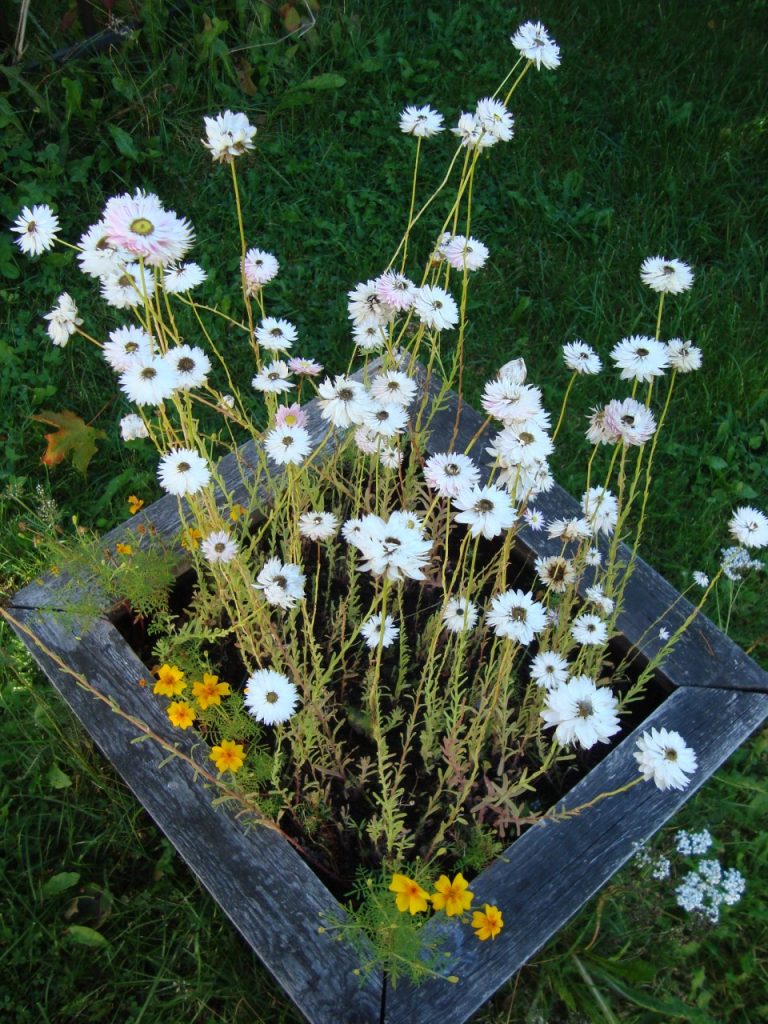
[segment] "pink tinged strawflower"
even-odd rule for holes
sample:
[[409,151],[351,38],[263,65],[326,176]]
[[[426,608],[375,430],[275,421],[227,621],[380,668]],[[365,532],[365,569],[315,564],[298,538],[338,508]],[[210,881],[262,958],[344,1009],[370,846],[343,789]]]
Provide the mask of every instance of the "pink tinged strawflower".
[[440,247],[440,252],[444,260],[454,269],[461,271],[475,271],[483,267],[489,255],[489,250],[483,243],[474,238],[457,235],[452,237]]
[[126,193],[110,198],[105,207],[103,217],[109,243],[144,259],[148,266],[167,266],[181,260],[193,242],[194,235],[189,222],[166,210],[156,195],[137,189],[133,195]]
[[642,282],[656,292],[671,294],[678,294],[690,289],[693,283],[694,275],[689,265],[679,260],[657,256],[646,258],[641,265],[640,274]]
[[254,148],[253,140],[257,132],[244,113],[227,111],[212,117],[204,117],[206,137],[200,141],[210,152],[214,162],[232,163],[236,157],[240,156]]
[[196,493],[208,484],[210,480],[210,473],[206,460],[195,450],[183,448],[178,448],[163,456],[160,461],[157,473],[161,487],[168,493],[180,496]]
[[685,742],[679,733],[670,730],[653,728],[648,732],[644,732],[637,742],[634,754],[641,774],[646,781],[653,780],[660,790],[672,789],[683,790],[690,782],[689,776],[697,769],[697,759],[695,753]]
[[316,377],[323,371],[323,365],[312,359],[301,357],[293,357],[288,360],[288,365],[290,372],[300,376]]
[[413,303],[413,294],[415,287],[414,283],[402,274],[391,270],[383,273],[374,282],[377,296],[384,305],[394,311],[401,312],[410,309]]
[[53,247],[55,240],[55,236],[60,227],[58,218],[47,204],[41,204],[30,208],[25,206],[10,229],[19,236],[15,241],[21,251],[27,255],[36,256]]
[[275,426],[306,427],[308,422],[308,416],[305,410],[297,403],[289,405],[279,405],[275,417]]

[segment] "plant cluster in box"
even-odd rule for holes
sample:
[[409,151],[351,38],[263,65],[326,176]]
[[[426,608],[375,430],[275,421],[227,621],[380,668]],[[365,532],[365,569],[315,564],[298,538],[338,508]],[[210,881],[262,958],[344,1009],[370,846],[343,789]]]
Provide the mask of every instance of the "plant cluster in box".
[[[472,200],[495,146],[514,144],[513,95],[536,72],[555,72],[560,51],[541,24],[526,23],[512,36],[514,63],[506,78],[447,130],[442,115],[428,106],[406,106],[399,128],[412,138],[414,158],[405,231],[395,253],[363,281],[345,283],[355,354],[346,374],[327,376],[292,322],[270,310],[270,283],[284,268],[278,239],[264,236],[239,191],[238,163],[258,159],[257,132],[245,114],[227,111],[205,119],[204,132],[216,174],[231,186],[239,229],[242,314],[233,317],[205,304],[205,260],[190,262],[194,226],[143,189],[114,196],[75,247],[78,265],[120,317],[107,339],[90,336],[68,291],[46,317],[53,345],[84,338],[112,366],[126,411],[120,426],[124,442],[157,448],[159,486],[178,500],[182,545],[195,573],[183,609],[169,603],[168,553],[159,550],[142,515],[114,550],[89,556],[100,585],[128,599],[135,621],[149,633],[152,689],[174,727],[199,731],[214,775],[275,821],[347,890],[359,865],[371,872],[358,886],[363,920],[409,922],[430,910],[470,923],[480,941],[493,940],[503,926],[503,907],[475,906],[468,881],[519,829],[540,819],[559,792],[565,768],[585,764],[625,731],[654,671],[723,576],[733,579],[760,565],[752,552],[768,545],[768,518],[752,507],[737,508],[729,524],[734,543],[711,580],[697,575],[698,606],[684,626],[665,636],[658,657],[634,676],[611,645],[647,510],[657,442],[679,389],[703,358],[691,340],[664,337],[665,306],[693,287],[694,271],[679,259],[650,255],[639,269],[641,282],[659,298],[644,332],[616,340],[602,353],[577,338],[563,344],[564,392],[559,409],[548,411],[523,359],[507,362],[483,390],[484,426],[469,438],[458,431],[471,280],[494,258],[475,232]],[[584,485],[579,516],[546,520],[536,502],[554,484],[548,461],[566,417],[585,416],[576,404],[580,378],[601,373],[607,361],[618,379],[614,397],[587,415]],[[637,744],[638,783],[683,789],[696,769],[696,754],[676,732],[652,729]],[[59,241],[59,218],[49,207],[25,208],[14,225],[22,251],[36,257]],[[421,183],[421,150],[425,146],[446,148],[447,171],[432,191]],[[545,531],[553,550],[526,567],[515,551],[520,531]],[[249,388],[234,380],[225,357],[235,344],[251,353],[253,369]],[[434,423],[458,390],[455,420],[436,445]],[[238,491],[218,460],[227,453],[237,464]]]

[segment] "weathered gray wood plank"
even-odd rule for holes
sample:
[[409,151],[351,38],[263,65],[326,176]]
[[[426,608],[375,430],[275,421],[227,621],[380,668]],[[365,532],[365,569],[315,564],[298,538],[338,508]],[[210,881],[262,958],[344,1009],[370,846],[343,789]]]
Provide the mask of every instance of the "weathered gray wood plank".
[[[196,778],[193,768],[150,739],[137,742],[137,729],[82,687],[34,642],[21,634],[31,654],[160,828],[307,1019],[315,1024],[344,1020],[352,1024],[379,1024],[381,978],[374,973],[363,983],[352,973],[359,963],[352,949],[319,932],[321,911],[343,917],[342,909],[310,868],[278,832],[258,824],[239,823],[225,807],[212,807],[213,787]],[[104,694],[210,772],[205,746],[195,734],[173,728],[156,697],[137,682],[150,674],[110,623],[99,619],[82,635],[75,634],[61,618],[35,611],[13,613],[45,645]]]
[[480,943],[469,927],[435,916],[425,929],[445,936],[445,948],[454,954],[445,971],[459,976],[458,985],[431,979],[416,989],[404,983],[388,993],[386,1024],[462,1024],[578,911],[633,854],[638,846],[655,833],[750,734],[768,717],[768,695],[727,690],[682,688],[673,692],[661,706],[567,795],[560,805],[571,809],[622,786],[638,775],[633,753],[637,736],[652,726],[678,730],[696,750],[699,766],[688,789],[660,791],[652,782],[642,782],[626,793],[606,799],[572,819],[535,826],[524,833],[499,859],[471,883],[478,909],[487,903],[501,907],[506,926],[496,939]]

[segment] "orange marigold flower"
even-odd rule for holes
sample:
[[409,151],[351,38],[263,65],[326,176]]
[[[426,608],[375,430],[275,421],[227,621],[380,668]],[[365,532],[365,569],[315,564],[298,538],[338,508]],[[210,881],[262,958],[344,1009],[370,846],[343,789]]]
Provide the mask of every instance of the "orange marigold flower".
[[241,518],[247,514],[247,509],[242,505],[238,503],[235,503],[230,510],[229,517],[231,521],[236,522]]
[[182,546],[188,550],[193,550],[199,547],[199,542],[202,537],[202,533],[198,528],[191,527],[186,529],[181,541]]
[[131,544],[117,543],[116,548],[117,553],[126,556],[130,556],[133,554],[133,550]]
[[427,892],[413,880],[401,874],[393,874],[389,890],[397,894],[396,899],[397,909],[402,912],[408,911],[413,915],[426,909],[430,898]]
[[229,683],[217,681],[219,676],[203,673],[203,681],[197,681],[192,683],[192,691],[193,695],[203,710],[207,709],[209,706],[221,704],[221,697],[229,695],[230,691]]
[[475,911],[473,914],[472,926],[478,939],[483,942],[489,939],[493,939],[499,934],[503,927],[503,920],[502,915],[498,907],[485,904],[484,911]]
[[187,684],[184,680],[184,672],[176,666],[171,666],[166,663],[162,667],[157,670],[157,681],[153,688],[153,692],[162,696],[171,697],[181,694],[186,688]]
[[432,894],[431,899],[433,907],[437,911],[444,909],[447,916],[454,916],[459,915],[470,908],[474,896],[468,889],[468,883],[459,872],[451,882],[447,875],[441,875],[435,884],[436,892]]
[[129,510],[131,515],[135,515],[144,505],[144,501],[135,495],[130,495],[127,500]]
[[234,773],[240,769],[244,762],[244,747],[241,745],[231,740],[223,740],[221,744],[213,747],[209,758],[214,761],[216,768],[219,772],[230,771]]
[[195,712],[191,705],[184,702],[172,702],[167,709],[168,716],[172,724],[177,727],[183,729],[189,728],[194,722],[196,717]]

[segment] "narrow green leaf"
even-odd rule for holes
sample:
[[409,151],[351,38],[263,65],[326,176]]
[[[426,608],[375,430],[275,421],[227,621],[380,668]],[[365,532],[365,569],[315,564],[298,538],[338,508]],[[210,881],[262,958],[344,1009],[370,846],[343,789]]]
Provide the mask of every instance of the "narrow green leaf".
[[70,925],[64,932],[65,936],[77,944],[93,948],[103,948],[108,946],[109,942],[101,933],[94,929],[86,926],[78,925]]
[[119,152],[130,159],[135,160],[139,160],[140,156],[139,152],[131,135],[123,129],[116,125],[108,123],[107,128],[114,141]]
[[54,763],[49,770],[47,776],[47,782],[52,788],[57,790],[69,788],[72,784],[71,778],[67,775]]

